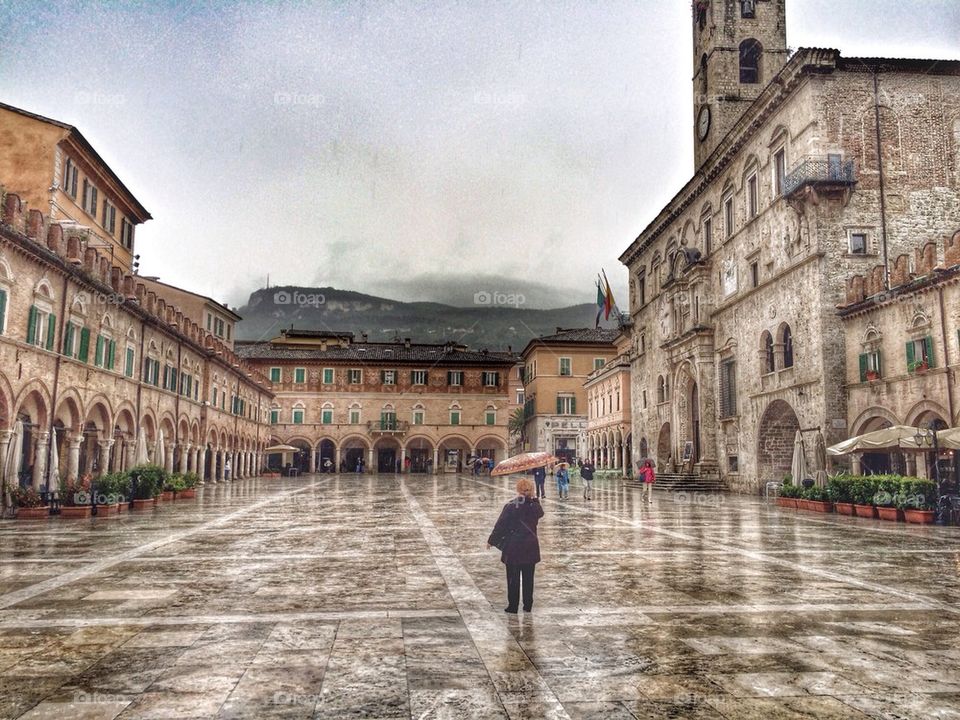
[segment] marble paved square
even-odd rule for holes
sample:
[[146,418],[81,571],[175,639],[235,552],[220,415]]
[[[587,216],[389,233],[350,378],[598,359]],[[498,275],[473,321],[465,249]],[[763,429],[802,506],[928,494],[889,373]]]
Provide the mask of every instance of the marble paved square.
[[750,497],[658,494],[652,506],[642,505],[639,492],[601,483],[593,501],[547,497],[541,531],[544,562],[537,568],[534,612],[506,616],[503,565],[484,543],[502,504],[512,496],[508,479],[331,475],[285,480],[247,480],[203,489],[198,499],[162,504],[155,510],[93,520],[12,521],[0,524],[0,719],[347,718],[745,718],[960,718],[960,531],[781,510]]

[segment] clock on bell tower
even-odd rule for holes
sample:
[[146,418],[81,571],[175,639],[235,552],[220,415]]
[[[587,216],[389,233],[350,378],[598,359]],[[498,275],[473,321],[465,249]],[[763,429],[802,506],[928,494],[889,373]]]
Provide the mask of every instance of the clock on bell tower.
[[785,0],[693,0],[693,39],[694,61],[693,91],[695,171],[700,167],[787,60],[785,21]]

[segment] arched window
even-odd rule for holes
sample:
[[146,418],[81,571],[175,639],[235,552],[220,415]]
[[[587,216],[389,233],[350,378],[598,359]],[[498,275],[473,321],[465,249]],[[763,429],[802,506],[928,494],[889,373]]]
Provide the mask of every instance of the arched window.
[[740,84],[755,84],[760,82],[761,67],[760,66],[763,48],[761,43],[753,38],[742,41],[739,48]]
[[707,76],[708,65],[707,54],[702,54],[700,61],[700,92],[703,97],[699,99],[701,103],[707,102],[706,97],[708,93],[708,74]]
[[783,348],[783,368],[791,368],[794,364],[794,354],[792,334],[791,328],[787,325],[784,325],[781,332],[781,336],[780,340]]
[[763,355],[764,373],[771,373],[775,371],[776,367],[775,358],[774,343],[772,335],[766,330],[762,336],[762,349]]

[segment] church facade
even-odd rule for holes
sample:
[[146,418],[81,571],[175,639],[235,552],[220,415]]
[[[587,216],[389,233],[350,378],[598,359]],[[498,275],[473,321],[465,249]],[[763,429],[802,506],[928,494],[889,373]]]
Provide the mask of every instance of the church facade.
[[835,308],[844,303],[847,279],[879,267],[888,288],[892,259],[951,236],[960,226],[960,62],[843,57],[838,50],[809,48],[787,55],[784,0],[740,1],[699,0],[693,3],[695,174],[620,256],[630,276],[630,312],[633,323],[632,403],[634,457],[654,457],[660,467],[723,479],[730,488],[751,492],[788,474],[796,432],[801,430],[810,449],[818,431],[829,444],[848,437],[844,326]]

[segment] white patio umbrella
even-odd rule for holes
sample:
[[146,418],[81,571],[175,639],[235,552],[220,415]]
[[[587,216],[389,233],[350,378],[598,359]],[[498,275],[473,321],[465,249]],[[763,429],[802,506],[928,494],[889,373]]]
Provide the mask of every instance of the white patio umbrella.
[[135,450],[134,465],[143,465],[148,463],[149,461],[146,436],[143,428],[141,426],[137,439]]
[[794,485],[800,485],[807,474],[807,470],[802,433],[798,430],[795,436],[795,443],[791,468]]
[[9,507],[11,489],[19,485],[19,474],[21,470],[22,462],[23,424],[19,419],[15,422],[7,451],[7,456],[3,460],[2,472],[3,476],[3,503],[5,507]]
[[59,492],[60,486],[59,461],[59,455],[56,431],[54,427],[51,434],[49,458],[47,470],[47,492]]
[[878,452],[900,450],[917,450],[916,435],[918,431],[917,427],[899,425],[870,432],[857,436],[836,444],[826,450],[831,455],[845,455],[857,452]]
[[165,447],[163,430],[161,428],[158,432],[154,450],[153,464],[163,467],[165,463],[164,454],[165,456]]
[[823,433],[818,431],[816,439],[815,454],[816,469],[815,474],[815,478],[817,486],[826,487],[828,476],[828,461]]
[[951,449],[956,450],[960,449],[960,427],[956,428],[951,428],[942,430],[937,433],[938,441],[940,448],[945,449]]

